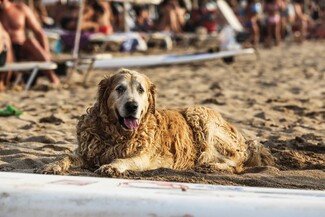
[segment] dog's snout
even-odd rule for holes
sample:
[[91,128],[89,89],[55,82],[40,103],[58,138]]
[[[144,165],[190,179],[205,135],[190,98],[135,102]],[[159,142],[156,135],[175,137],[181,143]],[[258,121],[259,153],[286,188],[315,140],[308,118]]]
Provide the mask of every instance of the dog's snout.
[[136,112],[136,111],[138,108],[138,103],[133,101],[129,101],[131,102],[127,102],[125,105],[125,108],[128,113],[132,113]]

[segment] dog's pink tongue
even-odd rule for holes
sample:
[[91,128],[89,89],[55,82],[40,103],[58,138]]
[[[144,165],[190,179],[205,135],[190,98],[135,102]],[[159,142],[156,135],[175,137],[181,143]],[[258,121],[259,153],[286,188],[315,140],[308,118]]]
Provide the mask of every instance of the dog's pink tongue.
[[130,129],[134,130],[138,128],[139,126],[139,124],[138,119],[132,118],[124,118],[124,123],[127,128]]

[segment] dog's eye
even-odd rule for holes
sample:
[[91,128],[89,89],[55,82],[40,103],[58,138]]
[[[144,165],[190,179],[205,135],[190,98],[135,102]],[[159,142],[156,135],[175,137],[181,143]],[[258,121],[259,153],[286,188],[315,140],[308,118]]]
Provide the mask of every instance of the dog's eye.
[[126,89],[124,86],[118,86],[116,89],[116,91],[120,94],[124,93]]
[[138,91],[140,94],[144,93],[144,89],[140,86],[138,87]]

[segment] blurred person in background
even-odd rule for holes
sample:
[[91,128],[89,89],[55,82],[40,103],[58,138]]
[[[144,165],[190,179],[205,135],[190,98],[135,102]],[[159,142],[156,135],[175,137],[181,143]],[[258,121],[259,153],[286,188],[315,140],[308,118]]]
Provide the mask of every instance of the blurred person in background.
[[[10,38],[9,34],[8,34],[0,23],[0,67],[6,64],[7,63],[13,62],[13,56],[12,51]],[[7,85],[8,86],[9,86],[12,72],[0,72],[0,91],[3,91]]]
[[283,39],[288,36],[291,36],[292,32],[292,26],[294,22],[295,18],[295,13],[293,5],[291,1],[292,0],[283,0],[283,5],[281,8],[281,36]]
[[143,32],[149,32],[153,30],[154,28],[154,24],[152,19],[151,19],[149,15],[149,11],[148,6],[144,6],[140,5],[142,6],[137,6],[133,7],[136,15],[135,21],[135,25],[132,31]]
[[42,26],[49,27],[55,26],[54,25],[55,23],[53,18],[49,17],[48,14],[46,6],[43,4],[41,0],[34,0],[33,9],[35,15],[37,19],[38,19]]
[[325,38],[325,0],[319,0],[318,3],[319,8],[318,17],[318,21],[314,27],[314,29],[313,36],[317,38]]
[[293,25],[293,32],[296,42],[301,43],[302,43],[307,35],[308,21],[308,17],[304,12],[304,1],[302,0],[294,0],[293,3],[295,14],[295,19]]
[[157,31],[176,33],[180,33],[183,31],[183,27],[185,24],[185,14],[186,10],[180,6],[177,0],[164,0],[159,6],[158,8],[160,9],[159,14],[159,19],[157,25]]
[[248,0],[246,6],[243,11],[243,20],[244,26],[251,34],[249,42],[253,44],[254,47],[257,47],[260,40],[260,29],[258,23],[259,15],[261,12],[261,7],[258,1],[257,3],[256,0]]
[[[109,34],[113,32],[113,28],[111,24],[111,13],[112,15],[111,9],[109,3],[105,1],[95,0],[90,0],[86,2],[82,18],[81,29],[82,31],[95,32],[100,32],[105,34]],[[62,28],[66,30],[75,31],[77,28],[79,12],[79,6],[76,4],[71,4],[67,6],[68,10],[63,17],[62,15],[60,22]]]
[[111,21],[112,12],[109,4],[107,1],[97,0],[88,0],[84,11],[84,15],[83,17],[85,22],[90,24],[89,26],[93,25],[96,32],[100,32],[106,34],[114,33],[113,32],[113,28],[110,21]]
[[[42,27],[35,16],[32,10],[28,6],[21,2],[15,3],[8,0],[0,0],[0,21],[5,29],[8,33],[10,37],[13,51],[14,59],[16,61],[26,60],[31,61],[50,61],[50,54],[48,41],[42,28]],[[58,86],[61,82],[53,70],[48,70],[43,72],[46,74],[53,86]],[[28,30],[34,35],[27,34]]]
[[272,44],[273,37],[275,40],[275,46],[276,46],[280,45],[281,39],[281,22],[280,18],[281,5],[280,1],[283,1],[281,0],[267,0],[265,1],[264,10],[266,21],[266,32],[265,45],[269,48]]

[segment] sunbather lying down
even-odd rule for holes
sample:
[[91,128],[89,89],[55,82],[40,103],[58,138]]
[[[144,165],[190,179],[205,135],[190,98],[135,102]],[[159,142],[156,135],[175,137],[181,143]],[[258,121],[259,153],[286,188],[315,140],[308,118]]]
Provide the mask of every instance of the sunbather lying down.
[[[5,29],[8,33],[10,37],[11,41],[11,45],[13,50],[14,60],[17,61],[25,60],[30,61],[50,61],[50,54],[48,42],[46,37],[40,24],[37,20],[34,14],[30,8],[23,3],[15,3],[8,0],[2,0],[0,3],[0,21]],[[53,70],[48,70],[43,73],[48,77],[50,81],[54,86],[58,86],[61,82]],[[33,33],[34,37],[29,37],[26,33],[27,28]]]
[[[109,3],[104,1],[94,0],[87,0],[86,3],[83,15],[82,14],[81,30],[89,32],[98,32],[106,34],[110,34],[114,31],[110,22],[111,16],[111,9]],[[78,6],[70,5],[66,14],[60,19],[60,23],[63,29],[73,31],[77,29],[78,18],[79,14],[79,10]]]

